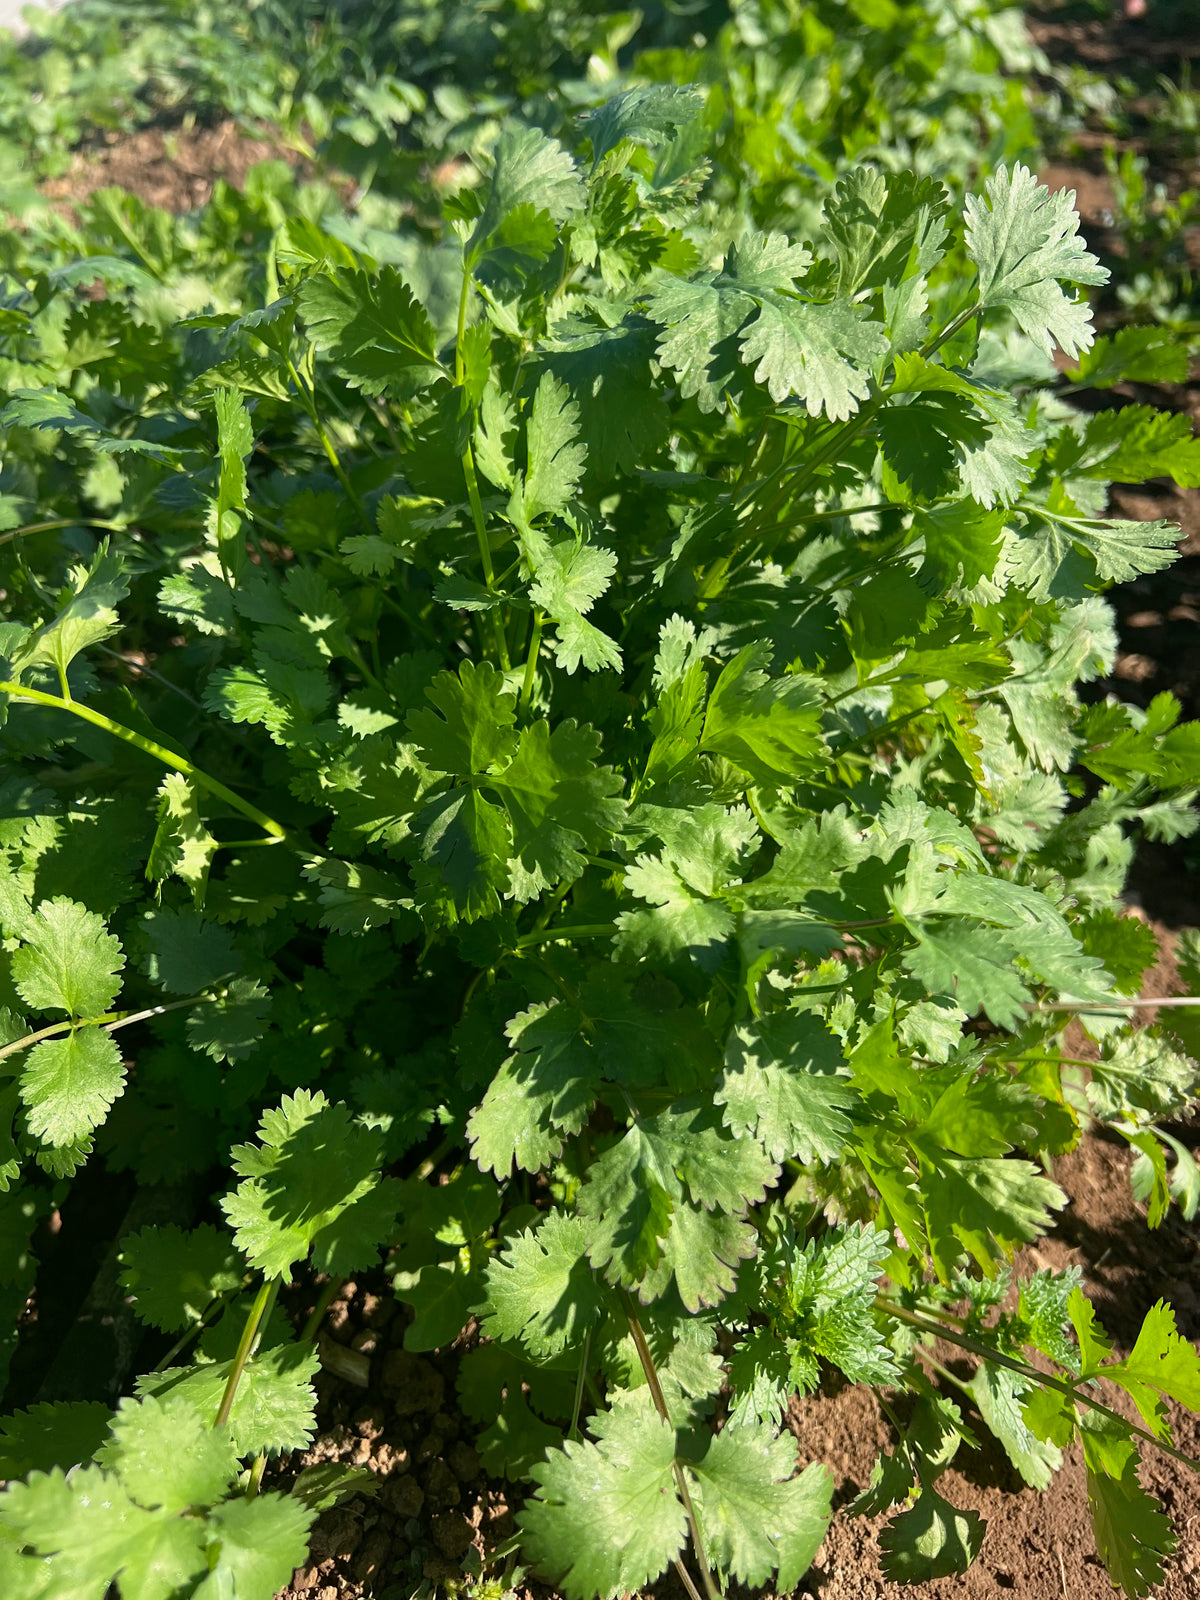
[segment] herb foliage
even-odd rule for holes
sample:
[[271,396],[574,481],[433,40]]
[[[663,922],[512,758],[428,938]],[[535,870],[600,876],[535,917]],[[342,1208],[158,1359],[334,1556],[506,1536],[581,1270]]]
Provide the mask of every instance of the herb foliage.
[[[220,1226],[148,1228],[123,1241],[124,1283],[141,1318],[177,1344],[116,1411],[68,1404],[8,1418],[0,1557],[14,1594],[271,1596],[300,1562],[317,1498],[261,1487],[268,1459],[312,1438],[316,1349],[274,1313],[280,1285],[307,1269],[337,1279],[388,1258],[416,1350],[447,1343],[476,1314],[487,1338],[463,1358],[459,1392],[490,1469],[531,1485],[519,1522],[525,1558],[572,1600],[635,1591],[677,1563],[686,1584],[796,1587],[829,1524],[832,1479],[780,1430],[789,1395],[816,1387],[822,1366],[911,1397],[910,1418],[856,1508],[889,1511],[884,1569],[899,1582],[961,1572],[979,1552],[984,1524],[935,1488],[970,1429],[927,1374],[934,1336],[981,1357],[968,1393],[1027,1483],[1046,1488],[1072,1440],[1082,1440],[1099,1554],[1123,1591],[1140,1596],[1162,1575],[1174,1534],[1136,1477],[1142,1444],[1172,1446],[1165,1401],[1200,1409],[1200,1360],[1159,1305],[1120,1362],[1071,1274],[1037,1273],[1002,1313],[1012,1251],[1042,1235],[1066,1200],[1051,1167],[1095,1117],[1130,1141],[1151,1224],[1200,1200],[1192,1157],[1155,1126],[1196,1096],[1188,1036],[1123,1026],[1155,946],[1118,903],[1135,838],[1192,832],[1200,746],[1168,694],[1143,713],[1078,693],[1110,668],[1116,642],[1103,588],[1172,559],[1174,528],[1104,518],[1104,487],[1116,475],[1200,476],[1191,436],[1136,406],[1084,420],[1056,396],[1050,351],[1111,375],[1148,347],[1094,339],[1082,289],[1102,282],[1067,199],[1003,162],[962,203],[924,171],[838,164],[816,205],[736,178],[747,118],[685,82],[645,82],[598,100],[562,139],[509,117],[431,226],[393,238],[336,223],[270,170],[186,222],[115,197],[93,201],[82,251],[49,225],[10,266],[5,304],[3,729],[4,1285],[14,1317],[30,1288],[33,1225],[96,1155],[148,1182],[226,1167]],[[1102,1047],[1086,1086],[1062,1039],[1075,1015]],[[1103,1380],[1133,1399],[1135,1426],[1101,1400]]]

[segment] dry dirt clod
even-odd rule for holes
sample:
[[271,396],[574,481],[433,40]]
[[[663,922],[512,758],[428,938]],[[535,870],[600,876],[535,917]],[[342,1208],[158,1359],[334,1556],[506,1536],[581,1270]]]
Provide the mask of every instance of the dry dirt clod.
[[399,1478],[388,1480],[381,1489],[379,1499],[385,1509],[405,1520],[418,1516],[424,1506],[425,1494],[419,1483],[412,1476],[406,1475]]
[[381,1381],[384,1392],[393,1399],[394,1411],[401,1416],[438,1412],[442,1404],[445,1387],[443,1378],[428,1361],[407,1351],[393,1349],[384,1357]]

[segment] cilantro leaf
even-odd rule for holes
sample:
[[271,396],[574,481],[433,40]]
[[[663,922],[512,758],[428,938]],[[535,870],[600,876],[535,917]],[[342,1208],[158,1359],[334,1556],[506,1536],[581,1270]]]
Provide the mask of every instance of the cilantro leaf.
[[67,1470],[91,1460],[107,1436],[112,1413],[106,1404],[88,1401],[39,1403],[0,1420],[0,1475],[7,1480],[21,1478],[36,1470],[46,1472],[55,1466]]
[[31,1050],[21,1074],[20,1093],[27,1110],[29,1132],[55,1146],[68,1146],[89,1134],[105,1117],[111,1105],[123,1091],[126,1075],[120,1052],[110,1033],[99,1027],[81,1027],[60,1038],[44,1040]]
[[217,1552],[216,1566],[195,1592],[194,1600],[226,1600],[231,1593],[239,1600],[272,1600],[288,1583],[294,1570],[303,1565],[308,1551],[308,1532],[316,1514],[293,1494],[265,1492],[250,1500],[238,1496],[213,1509],[207,1520],[210,1553]]
[[242,1264],[227,1235],[209,1223],[187,1231],[173,1225],[147,1227],[121,1241],[122,1287],[132,1296],[139,1318],[166,1332],[177,1332],[197,1323],[217,1296],[237,1288],[243,1278]]
[[213,1427],[211,1420],[186,1401],[173,1397],[167,1404],[149,1395],[139,1400],[123,1398],[112,1421],[111,1436],[97,1453],[96,1464],[117,1474],[123,1489],[141,1506],[179,1512],[193,1505],[208,1505],[220,1499],[239,1468],[229,1431]]
[[389,389],[406,398],[435,381],[441,371],[436,353],[434,332],[428,316],[394,266],[384,266],[374,279],[361,271],[336,270],[307,277],[299,288],[298,302],[314,347],[338,363],[351,385],[374,397]]
[[45,663],[65,675],[69,665],[83,650],[113,634],[119,625],[117,605],[128,596],[129,586],[123,559],[106,546],[100,549],[89,568],[78,564],[70,570],[69,581],[57,597],[58,611],[54,618],[33,631],[17,648],[11,658],[12,669],[18,673]]
[[599,1414],[591,1423],[597,1441],[568,1442],[560,1449],[547,1450],[545,1461],[531,1469],[538,1488],[519,1514],[519,1524],[534,1566],[571,1600],[612,1600],[619,1594],[637,1591],[656,1579],[683,1548],[687,1520],[674,1481],[675,1432],[652,1413],[629,1407]]
[[544,1360],[578,1344],[603,1310],[604,1299],[587,1262],[585,1224],[556,1210],[536,1230],[528,1229],[509,1241],[504,1251],[491,1259],[487,1269],[488,1311],[485,1326],[493,1336],[510,1340],[520,1339],[533,1357]]
[[813,1463],[798,1477],[793,1477],[796,1449],[790,1434],[775,1439],[769,1426],[753,1424],[728,1428],[711,1440],[702,1457],[687,1462],[688,1475],[694,1482],[694,1497],[708,1557],[719,1570],[750,1586],[761,1587],[778,1569],[780,1590],[790,1592],[810,1565],[830,1523],[833,1476],[822,1463]]
[[845,1113],[858,1101],[853,1085],[839,1073],[841,1052],[833,1038],[816,1018],[801,1014],[775,1013],[735,1027],[727,1045],[725,1073],[713,1096],[724,1109],[724,1123],[734,1135],[755,1137],[775,1161],[796,1160],[805,1165],[835,1160],[845,1147],[852,1127]]
[[[314,1247],[330,1246],[337,1255],[339,1220],[377,1188],[383,1147],[379,1133],[354,1121],[346,1105],[330,1103],[322,1093],[302,1090],[284,1096],[278,1108],[264,1113],[259,1129],[260,1144],[234,1147],[233,1169],[244,1181],[220,1203],[234,1230],[235,1242],[252,1265],[269,1277],[282,1277]],[[339,1273],[367,1263],[358,1259],[335,1268]]]
[[41,902],[22,930],[23,942],[12,958],[13,980],[23,1000],[36,1010],[60,1010],[75,1018],[93,1019],[105,1013],[121,987],[120,973],[125,963],[119,940],[108,932],[101,918],[78,903],[61,897]]
[[724,756],[745,770],[757,784],[791,784],[820,764],[825,750],[820,730],[822,703],[814,682],[795,673],[773,679],[766,669],[772,653],[769,644],[748,645],[723,669],[710,695],[701,734],[701,748]]
[[914,1505],[891,1520],[880,1534],[881,1564],[884,1573],[895,1582],[914,1583],[963,1574],[979,1554],[986,1526],[984,1520],[974,1511],[961,1511],[930,1488],[924,1488]]
[[[316,1397],[311,1382],[318,1365],[318,1353],[314,1344],[289,1343],[261,1350],[245,1369],[235,1395],[229,1425],[238,1457],[268,1452],[273,1454],[306,1448],[314,1435]],[[196,1365],[171,1367],[139,1377],[135,1389],[139,1396],[186,1401],[203,1416],[215,1416],[230,1372],[232,1361],[207,1361]]]
[[1003,164],[984,183],[985,198],[969,195],[965,203],[967,249],[979,272],[979,298],[982,306],[1010,309],[1022,331],[1050,353],[1055,343],[1071,358],[1088,348],[1093,338],[1087,302],[1069,299],[1059,283],[1100,285],[1110,276],[1078,239],[1079,217],[1073,206],[1074,193],[1051,192],[1018,162],[1010,173]]
[[571,156],[555,141],[536,128],[508,122],[502,130],[495,149],[488,196],[465,247],[466,260],[471,267],[483,259],[506,219],[524,205],[548,212],[554,222],[562,223],[585,205],[583,183]]

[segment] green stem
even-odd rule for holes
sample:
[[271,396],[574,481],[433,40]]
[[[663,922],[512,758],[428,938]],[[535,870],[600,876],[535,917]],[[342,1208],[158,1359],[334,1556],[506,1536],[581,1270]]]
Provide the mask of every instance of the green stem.
[[[632,1300],[626,1291],[621,1291],[621,1297],[631,1335],[644,1373],[654,1406],[662,1422],[668,1427],[672,1427],[668,1409],[649,1345]],[[708,1565],[701,1528],[692,1500],[685,1472],[677,1457],[671,1462],[680,1498],[684,1508],[701,1577],[708,1600],[719,1600],[720,1590]]]
[[1053,1002],[1041,1001],[1028,1003],[1027,1009],[1042,1011],[1065,1011],[1090,1013],[1108,1010],[1121,1010],[1126,1008],[1185,1007],[1200,1006],[1200,997],[1164,997],[1155,999],[1139,998],[1115,998],[1094,1002],[1071,1001],[1067,1002]]
[[198,1321],[191,1325],[175,1342],[152,1370],[157,1373],[169,1367],[177,1355],[209,1325],[226,1306],[232,1297],[240,1291],[240,1285],[236,1288],[225,1291],[212,1301]]
[[[875,1305],[887,1314],[914,1327],[962,1348],[982,1359],[1007,1368],[1032,1382],[1054,1390],[1116,1421],[1139,1437],[1185,1465],[1200,1472],[1200,1462],[1173,1447],[1103,1403],[1092,1398],[1073,1385],[1047,1374],[1024,1362],[996,1351],[968,1336],[909,1310],[883,1296],[876,1296]],[[1105,1376],[1101,1368],[1089,1381]]]
[[984,309],[983,304],[977,301],[957,316],[934,338],[921,347],[919,354],[922,359],[927,359],[954,336],[968,322],[981,315]]
[[312,1312],[306,1322],[301,1337],[302,1342],[313,1342],[316,1338],[329,1307],[339,1290],[343,1281],[341,1277],[331,1277],[323,1289]]
[[261,827],[277,841],[286,840],[287,833],[284,827],[186,759],[124,726],[83,703],[55,696],[8,681],[0,681],[0,694],[52,709],[69,712],[134,746],[150,756],[193,780],[197,785],[225,802]]
[[540,651],[542,633],[544,622],[544,614],[539,610],[535,610],[529,647],[525,664],[519,703],[521,711],[527,710],[532,694],[536,667]]
[[327,459],[339,483],[353,504],[361,522],[368,531],[373,531],[373,525],[359,496],[349,480],[316,405],[315,388],[311,388],[302,377],[294,362],[288,356],[287,369]]
[[574,1397],[571,1422],[568,1438],[579,1439],[579,1422],[590,1350],[591,1329],[585,1329],[580,1358],[580,1363]]
[[96,1019],[68,1019],[28,1034],[0,1048],[0,1061],[20,1052],[39,1041],[70,1031],[93,1026],[102,1027],[111,1033],[118,1029],[152,1017],[214,1000],[215,995],[202,993],[184,1000],[134,1011],[109,1013]]
[[518,949],[539,943],[562,939],[611,937],[615,935],[616,929],[612,923],[589,925],[563,925],[553,928],[537,930],[521,936],[517,940]]
[[215,1428],[228,1425],[237,1388],[253,1353],[261,1329],[268,1317],[279,1290],[280,1279],[273,1279],[262,1284],[252,1305],[238,1345],[214,1423]]
[[71,527],[80,527],[112,532],[128,532],[128,525],[110,521],[82,518],[57,518],[26,525],[0,533],[0,545],[13,541],[24,536]]
[[264,1474],[267,1458],[266,1452],[262,1451],[257,1457],[250,1472],[245,1493],[247,1499],[255,1499],[259,1492]]
[[[471,442],[471,425],[473,421],[473,408],[468,408],[468,419],[460,462],[466,486],[476,534],[485,585],[489,591],[495,592],[496,582],[489,537],[481,498]],[[463,351],[472,274],[469,264],[464,263],[458,310],[455,355],[455,382],[461,389],[464,385],[465,371]],[[511,664],[504,621],[498,609],[490,613],[499,661],[504,671],[509,671]],[[467,402],[464,389],[463,402],[465,408]]]

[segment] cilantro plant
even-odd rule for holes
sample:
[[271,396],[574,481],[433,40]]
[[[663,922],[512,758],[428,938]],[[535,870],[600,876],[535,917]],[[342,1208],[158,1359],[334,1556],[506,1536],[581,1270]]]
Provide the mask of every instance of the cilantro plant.
[[[1136,406],[1084,421],[1050,387],[1050,353],[1119,370],[1128,347],[1095,345],[1081,288],[1102,282],[1067,199],[1002,164],[960,208],[932,176],[859,167],[838,179],[805,241],[704,205],[706,101],[691,87],[641,84],[587,112],[572,150],[531,124],[507,120],[430,237],[364,240],[268,185],[204,225],[254,242],[205,296],[183,272],[195,225],[114,209],[143,248],[28,271],[6,303],[4,671],[5,1203],[14,1313],[28,1294],[28,1242],[38,1217],[95,1150],[144,1181],[229,1164],[219,1226],[146,1228],[123,1242],[125,1285],[141,1318],[173,1343],[118,1409],[58,1407],[6,1423],[14,1484],[0,1501],[13,1592],[267,1597],[284,1582],[326,1482],[273,1489],[269,1459],[312,1438],[316,1331],[339,1279],[387,1259],[418,1350],[481,1324],[458,1381],[489,1469],[531,1486],[518,1520],[525,1559],[571,1600],[637,1591],[674,1565],[688,1593],[798,1584],[828,1527],[833,1479],[781,1426],[790,1394],[815,1388],[824,1363],[879,1389],[898,1430],[857,1509],[890,1511],[883,1567],[900,1582],[962,1572],[981,1548],[983,1520],[940,1496],[935,1480],[970,1433],[930,1344],[940,1337],[979,1359],[970,1397],[1028,1484],[1047,1487],[1070,1441],[1083,1441],[1099,1555],[1130,1596],[1161,1577],[1174,1534],[1136,1476],[1141,1445],[1173,1451],[1165,1402],[1200,1408],[1200,1361],[1161,1304],[1117,1361],[1073,1275],[1036,1273],[1003,1312],[1008,1257],[1043,1234],[1067,1199],[1051,1171],[1093,1117],[1129,1140],[1152,1223],[1199,1198],[1188,1152],[1155,1128],[1197,1093],[1187,1039],[1125,1026],[1155,942],[1118,904],[1135,839],[1192,832],[1200,747],[1168,694],[1143,713],[1078,693],[1110,668],[1116,643],[1104,587],[1171,562],[1176,529],[1103,516],[1107,481],[1148,471],[1200,482],[1200,446]],[[280,1285],[306,1270],[325,1275],[327,1297],[297,1338],[277,1310]],[[1101,1047],[1086,1085],[1062,1035],[1076,1016]],[[1101,1383],[1124,1389],[1141,1421],[1111,1407]]]

